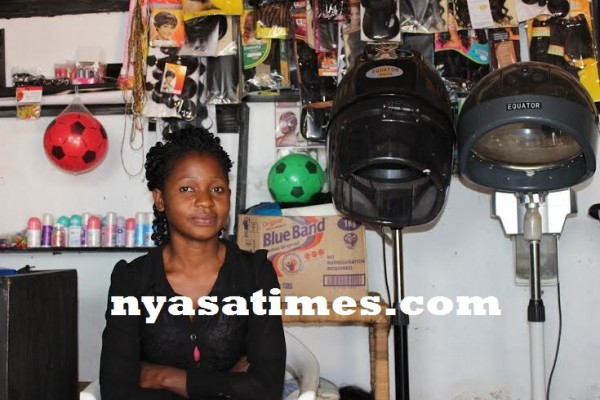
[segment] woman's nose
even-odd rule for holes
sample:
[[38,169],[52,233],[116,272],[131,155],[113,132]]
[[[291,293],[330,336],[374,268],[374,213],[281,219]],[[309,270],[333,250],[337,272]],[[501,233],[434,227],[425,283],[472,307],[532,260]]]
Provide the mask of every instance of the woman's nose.
[[209,192],[205,191],[198,191],[195,198],[195,205],[198,206],[209,206],[213,204],[213,199]]

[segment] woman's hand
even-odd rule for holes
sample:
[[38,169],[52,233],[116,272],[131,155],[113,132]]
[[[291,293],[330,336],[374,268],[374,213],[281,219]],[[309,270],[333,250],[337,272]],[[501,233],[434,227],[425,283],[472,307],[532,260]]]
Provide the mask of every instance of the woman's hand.
[[249,367],[250,367],[250,363],[248,361],[246,356],[242,356],[230,370],[230,372],[247,372]]
[[187,375],[186,371],[173,367],[142,362],[141,364],[139,386],[146,389],[165,389],[175,393],[186,398],[188,397],[186,385],[187,379]]
[[162,388],[161,384],[162,374],[167,367],[161,365],[153,364],[142,362],[141,365],[140,376],[140,380],[139,382],[140,388],[154,389],[158,389]]

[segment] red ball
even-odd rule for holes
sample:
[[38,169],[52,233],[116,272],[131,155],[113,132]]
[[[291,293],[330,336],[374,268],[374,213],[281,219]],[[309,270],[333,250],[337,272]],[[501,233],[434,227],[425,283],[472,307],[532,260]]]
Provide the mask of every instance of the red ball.
[[105,158],[108,150],[108,138],[106,132],[100,122],[90,114],[74,112],[65,112],[56,117],[47,127],[44,136],[44,149],[51,162],[64,171],[75,173],[85,173],[97,167]]

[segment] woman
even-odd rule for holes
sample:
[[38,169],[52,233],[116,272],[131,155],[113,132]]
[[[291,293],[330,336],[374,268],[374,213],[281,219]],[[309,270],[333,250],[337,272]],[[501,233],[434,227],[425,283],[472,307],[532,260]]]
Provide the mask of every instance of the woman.
[[[227,296],[241,296],[246,299],[259,290],[266,296],[270,295],[270,289],[279,287],[273,268],[262,252],[254,254],[240,250],[236,245],[219,238],[228,220],[230,205],[230,193],[228,176],[232,163],[217,138],[204,129],[188,127],[169,133],[164,144],[159,142],[147,153],[146,178],[154,200],[154,239],[159,247],[129,263],[122,260],[116,265],[112,274],[101,358],[100,381],[103,400],[160,399],[203,399],[224,398],[246,400],[255,399],[268,400],[281,398],[285,369],[285,345],[281,317],[274,315],[258,315],[248,301],[249,315],[226,315],[222,309]],[[165,296],[169,299],[179,295],[193,300],[212,295],[220,309],[211,315],[210,307],[197,309],[196,315],[172,315],[169,311],[169,302],[162,308],[154,323],[146,323],[148,312],[140,301],[141,315],[111,315],[111,296]]]

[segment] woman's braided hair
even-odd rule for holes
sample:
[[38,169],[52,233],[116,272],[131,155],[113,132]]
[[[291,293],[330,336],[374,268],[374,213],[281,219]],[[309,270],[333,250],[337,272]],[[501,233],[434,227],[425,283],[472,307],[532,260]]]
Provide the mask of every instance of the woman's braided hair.
[[[166,180],[175,166],[176,162],[184,156],[191,153],[210,155],[216,159],[222,167],[224,173],[227,177],[233,165],[228,154],[221,145],[220,139],[204,128],[188,125],[182,128],[170,131],[166,130],[163,134],[164,142],[159,142],[148,151],[145,164],[147,185],[150,192],[155,189],[164,190]],[[155,218],[153,222],[153,231],[152,238],[157,246],[169,241],[168,223],[165,213],[158,210],[154,204],[153,209]]]

